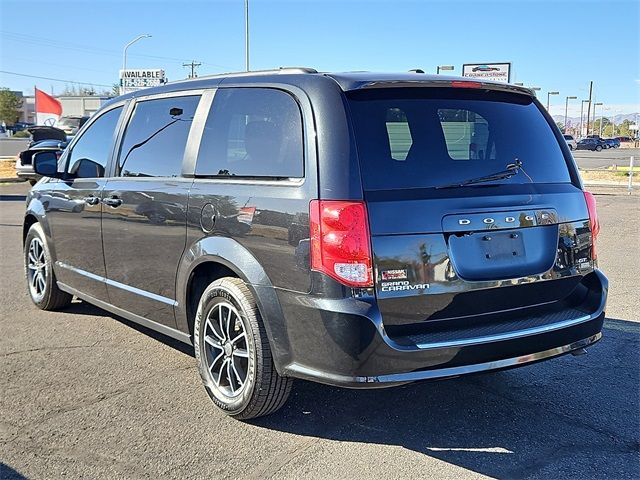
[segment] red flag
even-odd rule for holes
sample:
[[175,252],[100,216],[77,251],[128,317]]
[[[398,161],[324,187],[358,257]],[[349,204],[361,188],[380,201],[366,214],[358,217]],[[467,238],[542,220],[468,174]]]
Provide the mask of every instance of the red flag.
[[62,105],[58,100],[44,92],[36,88],[35,89],[35,99],[36,121],[37,125],[48,125],[53,126],[62,114]]

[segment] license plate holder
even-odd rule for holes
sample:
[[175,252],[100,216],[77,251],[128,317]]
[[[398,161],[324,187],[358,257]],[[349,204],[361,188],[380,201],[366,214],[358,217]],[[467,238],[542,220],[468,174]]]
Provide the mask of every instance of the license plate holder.
[[490,233],[475,234],[478,236],[479,248],[483,255],[485,260],[490,262],[512,260],[525,255],[525,247],[522,232],[492,232]]

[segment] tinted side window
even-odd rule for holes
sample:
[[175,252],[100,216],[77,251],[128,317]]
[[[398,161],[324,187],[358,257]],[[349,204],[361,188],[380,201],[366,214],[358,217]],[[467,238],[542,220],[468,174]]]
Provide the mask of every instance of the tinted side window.
[[185,147],[192,122],[200,97],[196,96],[182,96],[142,101],[137,103],[126,130],[120,151],[118,164],[120,176],[153,177],[171,177],[180,176]]
[[408,121],[405,112],[397,108],[388,108],[386,116],[386,127],[392,160],[405,161],[409,151],[413,143]]
[[196,174],[207,175],[257,177],[303,177],[303,135],[301,113],[299,107],[292,96],[280,90],[261,88],[229,88],[216,91],[212,108],[207,119],[199,151]]
[[[495,147],[488,145],[489,137],[489,126],[487,120],[476,112],[465,109],[438,109],[438,115],[444,136],[448,154],[452,160],[474,160],[495,159]],[[487,150],[491,148],[490,152]]]
[[79,178],[90,178],[103,177],[109,158],[113,144],[114,136],[120,115],[122,111],[122,107],[117,107],[103,114],[93,122],[80,138],[76,142],[70,154],[69,168],[75,170],[75,176]]

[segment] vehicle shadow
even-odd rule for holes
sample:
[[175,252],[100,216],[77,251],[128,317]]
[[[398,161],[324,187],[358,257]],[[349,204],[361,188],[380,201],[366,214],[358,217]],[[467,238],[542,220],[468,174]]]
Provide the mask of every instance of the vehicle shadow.
[[9,466],[4,463],[0,461],[0,479],[5,480],[26,480],[27,477],[24,476]]
[[554,478],[602,477],[621,478],[639,478],[640,470],[638,432],[640,432],[639,370],[640,323],[607,318],[603,340],[589,349],[589,354],[575,357],[571,355],[518,369],[436,382],[425,382],[391,389],[359,391],[342,389],[301,381],[294,386],[294,392],[286,406],[274,415],[255,420],[254,425],[301,435],[347,442],[356,442],[399,446],[494,478],[526,478],[540,476]]
[[123,324],[172,348],[190,356],[195,357],[193,347],[156,331],[109,312],[82,300],[76,300],[63,310],[67,313],[90,316],[109,317]]

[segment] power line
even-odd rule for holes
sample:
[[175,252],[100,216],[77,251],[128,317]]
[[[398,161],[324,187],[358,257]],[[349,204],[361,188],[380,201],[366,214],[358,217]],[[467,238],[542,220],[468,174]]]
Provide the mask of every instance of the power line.
[[32,78],[47,80],[74,84],[94,86],[99,86],[111,88],[113,86],[111,85],[102,84],[86,82],[82,82],[74,80],[70,80],[60,79],[48,77],[38,76],[8,71],[0,70],[0,73],[5,74],[18,76]]
[[[0,34],[10,40],[38,46],[44,46],[61,50],[68,50],[107,56],[120,57],[121,53],[117,51],[96,47],[88,47],[84,45],[68,42],[64,42],[48,38],[0,30]],[[131,54],[128,56],[162,60],[166,60],[174,62],[184,62],[188,59],[145,54]],[[206,62],[200,62],[204,65],[208,65],[214,67],[230,68],[229,66]]]
[[197,76],[196,72],[195,71],[196,67],[198,67],[202,65],[201,63],[196,63],[194,59],[189,63],[183,63],[182,66],[185,67],[190,67],[191,71],[191,73],[188,78],[196,78]]

